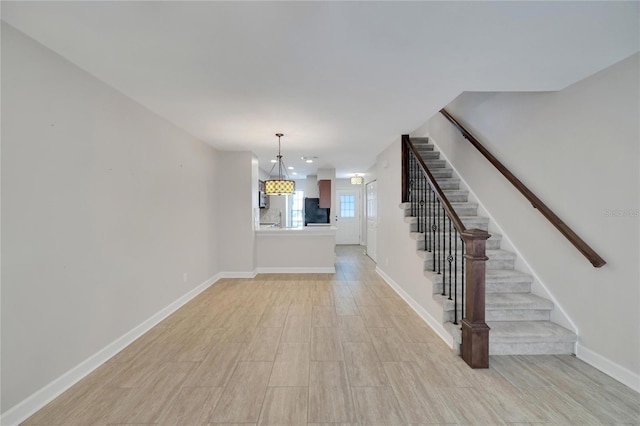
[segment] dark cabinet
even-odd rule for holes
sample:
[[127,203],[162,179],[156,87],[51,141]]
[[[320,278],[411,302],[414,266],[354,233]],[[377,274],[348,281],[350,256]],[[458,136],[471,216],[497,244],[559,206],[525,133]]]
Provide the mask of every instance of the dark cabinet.
[[319,208],[331,208],[331,180],[318,180],[319,192]]

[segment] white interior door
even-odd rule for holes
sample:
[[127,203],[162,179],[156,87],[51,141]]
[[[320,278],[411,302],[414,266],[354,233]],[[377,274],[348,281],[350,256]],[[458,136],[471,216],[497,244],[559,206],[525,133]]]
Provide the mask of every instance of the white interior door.
[[366,242],[367,254],[372,260],[376,261],[377,257],[377,223],[378,219],[377,210],[377,181],[373,181],[366,184]]
[[348,189],[336,189],[337,202],[336,205],[337,208],[335,225],[337,226],[336,237],[336,244],[359,244],[360,236],[360,208],[359,191]]

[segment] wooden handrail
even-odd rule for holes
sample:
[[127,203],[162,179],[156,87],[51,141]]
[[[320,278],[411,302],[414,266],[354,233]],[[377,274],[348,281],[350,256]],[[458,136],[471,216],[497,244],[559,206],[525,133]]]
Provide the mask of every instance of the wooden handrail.
[[410,150],[414,155],[431,186],[444,209],[459,233],[466,231],[466,228],[453,208],[442,190],[424,162],[421,156],[417,151],[411,142],[409,135],[402,135],[402,142],[408,150]]
[[535,209],[539,210],[542,215],[554,226],[589,260],[594,267],[599,268],[606,264],[606,261],[601,257],[547,206],[494,156],[466,129],[453,117],[445,110],[445,109],[439,110],[481,154],[529,201]]

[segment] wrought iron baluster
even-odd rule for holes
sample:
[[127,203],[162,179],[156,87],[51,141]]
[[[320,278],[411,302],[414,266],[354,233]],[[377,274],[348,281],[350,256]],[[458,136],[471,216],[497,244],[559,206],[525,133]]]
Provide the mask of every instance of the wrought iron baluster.
[[[440,226],[440,211],[441,209],[440,200],[438,200],[437,219],[437,223],[436,227],[437,231],[437,245],[438,243],[437,251],[438,255],[437,256],[438,259],[437,264],[437,272],[439,276],[441,273],[440,263],[441,256],[440,235],[441,231]],[[443,295],[445,294],[444,289],[443,287]],[[435,261],[435,256],[434,259]]]
[[443,272],[442,277],[443,294],[445,294],[446,284],[446,269],[445,262],[446,240],[446,236],[445,234],[446,230],[445,219],[447,215],[443,205],[442,210],[442,219],[441,226],[442,230],[441,235],[442,240],[441,261],[441,267]]
[[452,300],[452,275],[451,277],[452,269],[452,263],[453,259],[452,252],[452,222],[450,218],[448,218],[449,226],[449,251],[447,259],[449,264],[448,266],[449,268],[448,273],[449,277],[449,300]]
[[413,156],[412,152],[409,152],[408,155],[407,165],[407,169],[406,174],[407,172],[408,188],[407,187],[408,195],[408,201],[410,204],[410,216],[414,215],[413,214],[412,194],[413,190],[413,176],[412,172],[413,166]]
[[422,232],[423,221],[422,214],[422,210],[424,203],[422,196],[422,185],[424,180],[424,176],[420,168],[418,168],[418,183],[417,196],[418,200],[417,215],[417,220],[418,224],[417,231],[418,233]]
[[428,242],[428,238],[430,234],[428,227],[429,213],[431,198],[431,189],[429,184],[426,182],[425,188],[427,196],[426,197],[425,216],[425,220],[424,243],[424,247],[425,251],[430,252],[430,247]]
[[458,296],[457,291],[457,270],[458,258],[457,253],[458,235],[457,228],[454,228],[454,237],[453,241],[455,242],[454,251],[454,256],[455,260],[454,265],[454,320],[453,324],[457,325],[458,324],[457,320],[458,316],[457,307]]
[[[431,218],[431,209],[433,201],[433,188],[431,188],[431,184],[429,184],[429,205],[427,211],[427,218]],[[431,245],[431,229],[430,229],[425,232],[425,241],[427,245],[427,251],[431,251],[432,250]]]
[[465,299],[464,300],[465,282],[465,272],[464,270],[466,261],[464,256],[465,248],[465,243],[463,238],[461,238],[461,274],[461,318],[465,319],[464,318],[465,313],[464,309],[464,305]]
[[427,226],[427,216],[426,212],[427,206],[427,202],[426,198],[427,196],[427,192],[426,190],[428,182],[426,177],[427,176],[423,174],[423,180],[421,189],[423,204],[422,208],[423,222],[423,227],[421,232],[426,232]]
[[412,152],[411,156],[410,167],[411,189],[411,216],[415,216],[416,212],[415,211],[415,199],[416,175],[415,173],[416,161],[415,157]]
[[421,183],[420,191],[421,195],[421,228],[420,232],[425,232],[426,226],[426,197],[426,193],[424,188],[427,182],[426,177],[422,171],[421,172],[421,178],[422,176]]

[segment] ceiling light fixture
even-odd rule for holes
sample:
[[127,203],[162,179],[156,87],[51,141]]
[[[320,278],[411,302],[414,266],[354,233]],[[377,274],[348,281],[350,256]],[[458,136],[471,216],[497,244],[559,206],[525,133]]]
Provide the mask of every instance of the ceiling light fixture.
[[[283,195],[292,194],[295,190],[295,181],[288,179],[286,168],[282,160],[280,139],[284,134],[280,133],[276,133],[278,140],[278,153],[277,157],[278,171],[278,178],[264,181],[264,189],[266,194],[273,195]],[[276,164],[274,163],[269,174],[271,176]],[[285,174],[283,177],[283,169]]]
[[356,174],[350,178],[350,183],[354,185],[359,185],[363,184],[364,180],[363,176],[360,176]]

